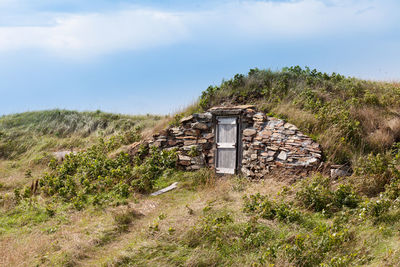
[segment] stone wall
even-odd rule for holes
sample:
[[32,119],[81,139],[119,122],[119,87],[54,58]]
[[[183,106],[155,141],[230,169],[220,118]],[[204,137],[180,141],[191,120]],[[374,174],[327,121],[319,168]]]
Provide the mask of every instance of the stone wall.
[[209,112],[204,113],[194,114],[181,120],[179,127],[169,127],[165,130],[153,136],[153,138],[149,141],[149,145],[153,145],[163,149],[171,149],[176,148],[178,151],[178,165],[187,170],[197,170],[206,166],[214,166],[214,161],[215,145],[213,121],[213,115]]
[[279,167],[295,170],[309,170],[316,169],[321,162],[322,152],[318,143],[314,142],[311,138],[303,134],[292,124],[286,123],[282,120],[272,117],[268,117],[261,113],[256,113],[253,117],[254,122],[252,126],[243,129],[243,155],[241,171],[247,176],[256,177],[260,178],[267,174],[271,169]]
[[249,177],[256,178],[261,178],[272,170],[280,168],[295,172],[302,172],[315,169],[320,165],[322,152],[319,145],[309,137],[303,134],[293,125],[276,118],[266,116],[265,114],[257,111],[254,106],[237,106],[233,107],[215,107],[204,113],[194,114],[181,120],[178,127],[170,127],[155,135],[147,143],[163,149],[177,149],[179,158],[178,165],[182,168],[188,170],[196,170],[206,166],[214,168],[216,147],[215,142],[216,117],[222,114],[237,114],[239,121],[239,142],[239,153],[238,171]]

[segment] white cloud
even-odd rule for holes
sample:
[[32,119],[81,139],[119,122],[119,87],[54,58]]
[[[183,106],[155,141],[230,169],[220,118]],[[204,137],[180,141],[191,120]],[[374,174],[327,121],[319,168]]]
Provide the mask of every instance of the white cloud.
[[10,26],[0,27],[0,51],[27,49],[39,49],[49,51],[64,56],[90,56],[124,50],[137,50],[160,46],[173,44],[185,41],[194,42],[222,42],[226,40],[264,40],[268,41],[285,40],[296,40],[300,38],[321,38],[338,34],[376,33],[391,27],[398,20],[395,12],[400,5],[393,1],[380,1],[376,0],[364,1],[355,1],[333,0],[326,2],[315,0],[302,0],[286,2],[244,1],[213,6],[209,10],[173,12],[148,8],[134,7],[120,11],[105,13],[79,14],[62,14],[56,13],[52,15],[53,24],[42,26],[26,26],[22,27]]
[[0,51],[29,48],[39,48],[49,50],[60,54],[64,53],[68,55],[75,54],[83,55],[86,54],[100,54],[123,49],[129,49],[133,50],[173,43],[183,39],[187,33],[187,29],[177,15],[159,11],[139,9],[106,14],[66,15],[57,18],[55,25],[51,26],[17,27],[0,27]]

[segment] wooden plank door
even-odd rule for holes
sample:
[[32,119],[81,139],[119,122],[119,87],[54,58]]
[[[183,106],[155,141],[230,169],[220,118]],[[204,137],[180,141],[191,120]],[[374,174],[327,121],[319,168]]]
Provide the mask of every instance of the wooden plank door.
[[236,169],[237,159],[237,136],[238,132],[237,117],[217,117],[217,137],[216,142],[217,148],[217,152],[216,169],[217,173],[226,174],[234,174]]

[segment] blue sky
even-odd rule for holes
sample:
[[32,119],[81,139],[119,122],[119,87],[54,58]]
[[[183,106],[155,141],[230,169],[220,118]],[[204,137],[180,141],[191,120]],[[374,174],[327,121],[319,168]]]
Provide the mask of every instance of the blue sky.
[[163,0],[146,1],[132,0],[0,0],[0,115],[25,111],[58,108],[85,110],[97,110],[133,114],[155,113],[160,114],[172,113],[193,102],[208,85],[215,85],[237,73],[247,73],[250,68],[268,68],[276,70],[285,66],[300,65],[362,78],[393,81],[400,79],[400,0],[295,0],[291,1]]

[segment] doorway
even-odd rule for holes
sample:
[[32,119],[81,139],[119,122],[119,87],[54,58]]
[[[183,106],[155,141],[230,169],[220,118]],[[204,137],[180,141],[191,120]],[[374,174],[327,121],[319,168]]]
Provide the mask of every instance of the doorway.
[[222,174],[235,174],[237,168],[238,142],[238,117],[217,117],[216,136],[216,172]]

